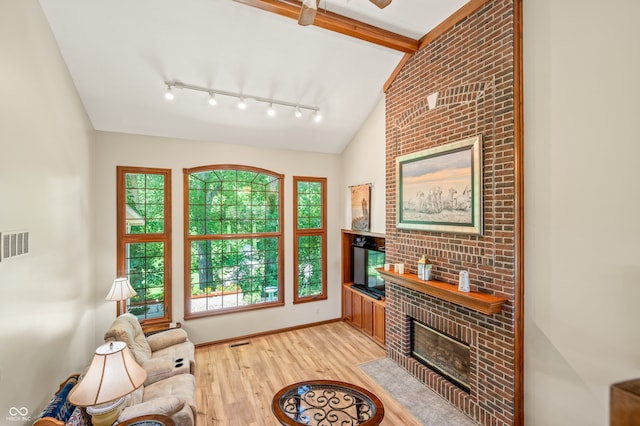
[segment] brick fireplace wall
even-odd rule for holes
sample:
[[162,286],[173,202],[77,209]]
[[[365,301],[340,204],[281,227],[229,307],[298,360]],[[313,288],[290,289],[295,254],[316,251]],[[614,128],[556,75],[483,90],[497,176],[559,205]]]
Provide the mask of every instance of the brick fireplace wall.
[[[387,317],[386,334],[388,356],[479,423],[485,425],[510,425],[514,423],[515,375],[515,248],[514,65],[514,6],[512,0],[493,0],[486,3],[409,59],[386,92],[386,255],[389,263],[405,263],[405,270],[416,274],[417,261],[424,253],[434,265],[433,279],[457,284],[459,270],[469,271],[472,290],[507,298],[507,302],[500,313],[489,316],[388,283],[386,306]],[[481,134],[483,142],[483,236],[396,229],[396,157],[468,138]],[[471,392],[467,394],[411,358],[407,334],[410,316],[471,345]],[[438,92],[437,104],[430,106],[427,97]]]

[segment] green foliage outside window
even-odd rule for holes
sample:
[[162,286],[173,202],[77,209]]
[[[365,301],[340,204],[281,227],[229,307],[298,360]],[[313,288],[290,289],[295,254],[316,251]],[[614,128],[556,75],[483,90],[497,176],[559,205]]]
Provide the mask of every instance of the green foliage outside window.
[[118,167],[118,210],[120,228],[118,244],[118,273],[127,276],[137,295],[127,300],[127,311],[137,316],[139,320],[168,318],[167,304],[171,302],[165,299],[165,289],[170,279],[166,274],[167,245],[170,236],[165,227],[170,208],[170,200],[165,200],[167,187],[170,181],[170,171],[165,169],[148,169],[128,167]]
[[[188,245],[190,252],[190,286],[192,299],[191,312],[206,311],[245,306],[270,301],[267,289],[280,286],[279,258],[281,183],[279,177],[256,171],[229,169],[212,169],[190,173],[188,177]],[[197,303],[192,302],[201,294],[212,295]]]
[[313,296],[322,293],[323,289],[322,276],[322,236],[302,236],[298,238],[298,297],[304,297]]
[[296,263],[294,287],[296,291],[294,299],[295,303],[326,298],[326,240],[325,217],[326,213],[325,194],[326,178],[316,178],[294,177],[294,186],[295,202],[294,206],[295,230]]
[[156,174],[136,174],[128,173],[125,175],[126,183],[126,194],[128,234],[141,234],[164,233],[164,176]]
[[127,257],[126,256],[127,268],[127,275],[137,295],[129,300],[130,312],[142,319],[149,318],[164,317],[164,243],[158,242],[152,243],[132,243],[126,245]]
[[320,182],[300,181],[298,184],[298,198],[297,202],[298,214],[298,223],[297,225],[299,229],[318,229],[322,227],[322,185]]

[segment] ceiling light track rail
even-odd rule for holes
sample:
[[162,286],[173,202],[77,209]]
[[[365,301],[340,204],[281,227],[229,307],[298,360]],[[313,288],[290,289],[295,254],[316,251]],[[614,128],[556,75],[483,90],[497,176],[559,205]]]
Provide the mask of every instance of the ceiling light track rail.
[[316,106],[303,104],[258,96],[249,94],[227,91],[184,83],[176,80],[166,81],[165,83],[169,92],[173,89],[184,89],[206,93],[210,95],[217,95],[231,97],[241,100],[252,100],[268,104],[285,106],[288,107],[315,112],[319,112],[320,108]]

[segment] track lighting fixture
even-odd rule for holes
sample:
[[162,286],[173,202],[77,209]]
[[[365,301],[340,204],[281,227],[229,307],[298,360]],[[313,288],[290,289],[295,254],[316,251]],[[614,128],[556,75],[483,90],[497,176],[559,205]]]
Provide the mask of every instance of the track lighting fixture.
[[243,110],[248,108],[247,100],[251,99],[254,101],[269,104],[266,113],[269,117],[273,117],[277,114],[274,105],[286,106],[294,109],[294,114],[296,118],[300,118],[303,114],[302,110],[313,111],[313,120],[319,123],[322,119],[319,107],[274,99],[239,93],[230,92],[183,83],[179,81],[174,80],[165,82],[167,89],[165,93],[165,98],[169,100],[174,99],[173,89],[183,89],[207,93],[209,97],[208,103],[214,107],[218,103],[216,95],[237,98],[238,100],[237,108]]
[[172,91],[172,86],[168,84],[167,85],[167,89],[164,95],[165,99],[170,101],[174,99],[174,95]]

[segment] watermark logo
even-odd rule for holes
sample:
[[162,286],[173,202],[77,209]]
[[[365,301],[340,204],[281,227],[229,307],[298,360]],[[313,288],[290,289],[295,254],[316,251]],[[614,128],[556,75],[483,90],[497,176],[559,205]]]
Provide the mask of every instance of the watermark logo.
[[5,419],[8,421],[30,421],[32,416],[29,416],[29,410],[25,407],[17,407],[13,406],[9,408],[8,415]]

